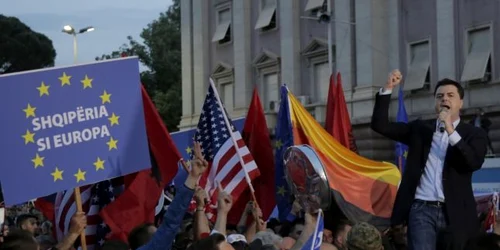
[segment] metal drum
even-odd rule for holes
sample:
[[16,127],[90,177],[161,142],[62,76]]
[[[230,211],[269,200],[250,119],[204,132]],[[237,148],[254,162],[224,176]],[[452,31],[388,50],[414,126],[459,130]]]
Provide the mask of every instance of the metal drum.
[[327,210],[331,203],[331,193],[323,164],[314,149],[308,145],[296,145],[288,148],[284,153],[285,177],[292,193],[304,210],[314,213],[320,209]]

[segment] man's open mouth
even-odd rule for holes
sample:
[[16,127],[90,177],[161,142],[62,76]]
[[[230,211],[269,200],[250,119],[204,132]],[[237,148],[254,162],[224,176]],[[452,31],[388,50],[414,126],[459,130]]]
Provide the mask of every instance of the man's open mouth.
[[445,108],[450,109],[450,106],[446,105],[441,105],[441,108]]

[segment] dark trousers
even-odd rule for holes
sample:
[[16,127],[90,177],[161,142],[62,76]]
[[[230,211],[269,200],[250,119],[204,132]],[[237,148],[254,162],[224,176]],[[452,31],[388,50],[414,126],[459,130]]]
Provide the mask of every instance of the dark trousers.
[[409,216],[407,232],[408,248],[410,250],[436,250],[436,244],[438,240],[438,236],[447,226],[446,214],[443,205],[435,205],[429,204],[423,201],[415,200],[412,205]]

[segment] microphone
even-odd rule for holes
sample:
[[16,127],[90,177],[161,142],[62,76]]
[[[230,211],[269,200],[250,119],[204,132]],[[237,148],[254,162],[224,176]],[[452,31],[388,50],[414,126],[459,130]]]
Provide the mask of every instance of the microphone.
[[443,121],[440,121],[439,126],[439,131],[442,133],[444,133],[445,129],[445,125]]
[[[444,133],[445,129],[445,123],[444,121],[440,121],[439,124],[439,131],[442,133]],[[450,109],[446,107],[442,107],[442,110],[441,108],[440,113],[445,112],[446,112]]]

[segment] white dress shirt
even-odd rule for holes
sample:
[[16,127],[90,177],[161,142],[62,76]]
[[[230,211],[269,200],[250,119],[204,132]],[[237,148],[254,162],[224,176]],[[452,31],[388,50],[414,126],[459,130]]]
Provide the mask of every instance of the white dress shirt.
[[[418,199],[428,201],[439,201],[444,202],[445,200],[443,192],[442,176],[444,163],[447,150],[449,145],[453,146],[461,140],[461,136],[455,131],[449,135],[445,130],[442,134],[439,130],[439,122],[437,120],[436,125],[432,140],[431,147],[425,166],[425,168],[420,180],[420,183],[416,190],[415,199]],[[393,91],[381,89],[380,91],[380,95],[384,95],[391,94]],[[460,123],[460,119],[453,122],[454,129]]]

